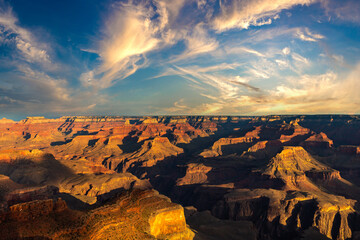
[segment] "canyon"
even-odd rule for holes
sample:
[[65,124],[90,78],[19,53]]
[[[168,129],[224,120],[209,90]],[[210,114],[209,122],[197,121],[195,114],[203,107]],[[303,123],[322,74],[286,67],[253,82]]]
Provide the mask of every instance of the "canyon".
[[309,115],[301,116],[249,116],[172,116],[126,117],[105,116],[101,117],[77,116],[66,116],[54,119],[31,117],[18,121],[0,118],[0,236],[4,239],[201,239],[257,239],[261,240],[282,239],[331,239],[335,240],[360,239],[360,115]]

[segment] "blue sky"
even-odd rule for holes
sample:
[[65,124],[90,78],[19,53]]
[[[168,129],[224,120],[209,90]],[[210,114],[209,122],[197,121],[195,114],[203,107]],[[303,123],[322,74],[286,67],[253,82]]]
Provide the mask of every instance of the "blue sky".
[[149,0],[110,1],[80,0],[73,1],[21,0],[0,0],[0,117],[19,119],[29,116],[41,115],[51,117],[66,115],[177,115],[183,114],[198,115],[256,115],[279,114],[314,114],[337,113],[360,114],[360,1],[354,0]]

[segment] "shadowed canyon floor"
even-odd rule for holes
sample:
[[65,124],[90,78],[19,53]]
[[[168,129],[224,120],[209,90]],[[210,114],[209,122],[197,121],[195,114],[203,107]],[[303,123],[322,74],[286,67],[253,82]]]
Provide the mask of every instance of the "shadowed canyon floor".
[[47,119],[40,117],[32,117],[16,122],[5,119],[0,120],[0,236],[4,239],[264,239],[360,239],[360,117],[346,115],[316,116],[217,117],[62,117],[58,119]]

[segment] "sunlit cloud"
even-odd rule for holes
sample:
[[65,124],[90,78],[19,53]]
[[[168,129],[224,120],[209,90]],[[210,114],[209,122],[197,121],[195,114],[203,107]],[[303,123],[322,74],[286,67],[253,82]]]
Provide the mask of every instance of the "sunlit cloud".
[[8,5],[2,4],[0,7],[0,47],[8,46],[7,55],[3,56],[7,64],[6,66],[16,70],[1,77],[0,86],[0,103],[1,111],[6,113],[19,112],[30,114],[37,112],[47,113],[58,112],[68,113],[73,112],[90,110],[96,106],[95,99],[100,100],[94,94],[87,91],[84,92],[79,89],[75,89],[70,86],[68,80],[61,77],[53,76],[54,71],[57,67],[57,63],[52,60],[48,52],[51,51],[49,44],[38,39],[35,34],[29,29],[22,27],[18,19]]
[[[360,50],[357,46],[359,41],[356,34],[359,20],[358,1],[346,0],[341,3],[333,0],[125,0],[111,2],[94,25],[87,27],[94,32],[78,33],[47,29],[52,23],[38,27],[39,22],[23,23],[19,20],[28,18],[18,15],[9,5],[0,5],[0,47],[3,51],[0,57],[1,72],[0,77],[0,106],[2,111],[40,112],[59,112],[102,113],[106,107],[107,113],[123,114],[120,106],[125,106],[136,114],[141,114],[151,108],[152,114],[251,114],[359,112],[359,98],[354,89],[359,89],[358,78],[360,71],[358,66]],[[176,97],[164,90],[164,86],[175,87]],[[170,100],[157,106],[167,96]],[[41,36],[40,31],[47,33]],[[62,39],[58,36],[65,33]],[[20,8],[14,4],[14,9]]]
[[278,19],[278,13],[285,9],[289,9],[297,5],[309,5],[317,1],[315,0],[247,0],[243,1],[237,0],[225,0],[220,2],[220,13],[214,17],[213,24],[214,29],[220,32],[235,28],[243,29],[247,29],[251,26],[259,26],[272,23],[272,19]]
[[[21,111],[25,113],[31,114],[32,111],[42,112],[43,113],[62,112],[67,113],[81,111],[83,112],[93,108],[96,106],[96,102],[101,103],[101,101],[94,93],[88,92],[84,92],[70,88],[67,81],[64,79],[54,78],[43,72],[35,70],[25,65],[20,65],[18,68],[19,75],[11,76],[11,80],[4,80],[0,86],[0,96],[3,100],[2,109],[9,113],[15,111]],[[21,87],[23,86],[28,86],[25,88]]]
[[316,42],[320,39],[326,38],[323,35],[316,33],[311,32],[308,28],[304,28],[303,30],[297,27],[295,35],[300,39],[304,41],[315,42]]
[[192,31],[187,34],[189,35],[184,36],[184,40],[186,44],[187,49],[180,55],[175,57],[176,58],[171,61],[173,63],[184,59],[188,59],[199,55],[212,52],[216,50],[219,46],[219,45],[216,39],[212,38],[208,35],[206,30],[204,29],[203,24],[197,24]]
[[343,79],[333,72],[329,72],[321,75],[304,75],[299,78],[288,78],[287,84],[277,86],[275,90],[271,92],[271,97],[274,102],[278,101],[278,105],[288,106],[289,111],[307,113],[319,112],[323,113],[332,112],[339,113],[350,112],[354,113],[359,111],[360,97],[355,89],[359,89],[360,85],[358,78],[360,71],[360,64],[356,64],[358,65]]
[[307,42],[317,42],[325,38],[326,37],[309,29],[310,28],[304,27],[294,27],[290,28],[286,27],[277,27],[268,29],[264,30],[260,30],[256,31],[250,33],[248,37],[240,42],[242,44],[254,43],[263,42],[268,40],[272,40],[277,39],[281,37],[287,37]]
[[227,54],[242,54],[247,53],[254,54],[256,56],[261,57],[265,57],[265,55],[261,53],[260,52],[250,48],[244,47],[234,47],[232,48],[226,47],[225,50]]
[[9,44],[13,44],[17,51],[20,56],[26,61],[30,63],[36,62],[42,64],[51,64],[50,58],[45,48],[46,48],[45,44],[38,42],[33,35],[27,29],[23,28],[18,25],[18,19],[14,15],[10,7],[0,8],[0,25],[1,29],[0,34],[1,36],[0,41],[0,45],[5,43]]

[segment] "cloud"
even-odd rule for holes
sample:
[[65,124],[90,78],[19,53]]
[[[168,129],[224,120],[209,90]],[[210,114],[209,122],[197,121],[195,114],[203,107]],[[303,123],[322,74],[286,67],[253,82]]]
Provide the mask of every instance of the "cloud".
[[238,54],[249,53],[259,57],[265,57],[265,55],[261,53],[260,52],[250,48],[244,47],[225,47],[225,50],[227,54]]
[[97,93],[82,91],[78,89],[74,89],[68,86],[68,82],[64,79],[60,78],[55,78],[43,72],[35,70],[27,65],[19,65],[16,74],[12,73],[7,76],[0,84],[0,97],[2,100],[1,109],[8,113],[21,111],[24,114],[30,114],[59,112],[63,113],[80,112],[84,112],[95,107],[97,103],[101,104],[103,100],[101,98]]
[[278,67],[283,67],[284,68],[289,66],[288,62],[284,60],[278,59],[275,60],[275,62],[280,66]]
[[291,55],[292,59],[300,63],[307,65],[310,63],[308,59],[304,57],[297,53],[293,52]]
[[237,69],[236,68],[241,65],[235,64],[221,64],[219,65],[205,67],[193,66],[187,66],[183,67],[175,66],[171,69],[168,69],[162,76],[178,75],[190,81],[191,88],[196,88],[199,95],[205,98],[203,102],[197,105],[193,106],[186,105],[184,100],[175,102],[173,106],[160,110],[158,114],[169,111],[180,114],[215,114],[232,109],[234,114],[239,113],[240,109],[235,111],[234,108],[239,107],[238,101],[242,101],[244,94],[250,96],[263,94],[261,89],[251,85],[248,78],[242,76],[227,74],[224,71]]
[[263,70],[262,70],[255,68],[255,65],[254,68],[249,68],[248,72],[257,78],[262,78],[267,79],[271,77]]
[[39,63],[45,65],[51,64],[50,58],[46,49],[46,45],[37,41],[33,35],[27,29],[23,28],[18,24],[18,19],[14,15],[10,7],[0,7],[0,27],[2,27],[0,42],[1,43],[13,44],[21,58],[30,63]]
[[286,47],[282,49],[282,53],[285,55],[289,55],[291,51],[289,47]]
[[161,110],[164,111],[166,113],[175,113],[180,114],[185,113],[191,111],[191,107],[188,106],[184,104],[184,100],[183,98],[175,102],[174,103],[172,107],[169,107]]
[[224,0],[220,2],[220,10],[218,15],[214,17],[212,24],[213,28],[219,32],[228,31],[226,30],[237,28],[242,29],[246,29],[250,26],[260,26],[266,24],[272,24],[272,19],[279,18],[278,13],[285,9],[289,9],[297,5],[309,5],[317,1],[315,0]]
[[357,89],[360,89],[360,82],[357,80],[360,73],[360,63],[358,63],[356,67],[346,76],[344,78],[340,78],[336,73],[330,71],[324,74],[316,75],[304,75],[299,78],[288,78],[287,83],[277,86],[275,90],[270,92],[270,101],[274,102],[278,106],[282,106],[285,112],[302,113],[358,113],[360,110],[360,98]]
[[180,11],[186,2],[185,0],[178,0],[172,1],[168,0],[138,1],[133,1],[129,0],[128,2],[121,2],[113,4],[112,12],[103,29],[103,36],[99,43],[99,48],[95,51],[99,54],[102,64],[96,68],[82,74],[79,80],[86,86],[93,86],[97,88],[107,88],[113,85],[117,81],[125,78],[133,74],[140,68],[147,66],[149,63],[146,55],[152,52],[161,50],[176,43],[182,39],[186,41],[187,45],[187,51],[181,56],[189,57],[215,49],[217,45],[216,41],[207,38],[206,31],[202,29],[200,24],[195,27],[192,33],[189,34],[187,29],[176,29],[176,20]]
[[[98,47],[95,51],[99,56],[100,64],[81,75],[79,80],[84,86],[99,89],[109,88],[118,81],[124,79],[137,72],[138,69],[146,67],[154,63],[148,57],[180,42],[185,44],[185,50],[177,55],[170,55],[165,59],[160,60],[160,65],[177,64],[196,59],[202,55],[209,54],[213,57],[221,57],[227,54],[246,53],[259,57],[266,57],[263,53],[240,44],[238,48],[221,48],[216,34],[208,28],[218,22],[224,29],[217,29],[218,33],[233,28],[240,27],[233,24],[233,20],[239,21],[248,20],[251,25],[271,24],[272,19],[279,19],[278,13],[284,9],[289,9],[296,5],[309,5],[316,0],[278,0],[274,2],[266,1],[221,1],[220,12],[212,17],[215,5],[212,1],[198,2],[197,9],[189,8],[193,1],[178,0],[174,1],[166,0],[130,0],[113,4],[112,12],[101,31],[103,35],[98,43]],[[308,28],[281,28],[265,32],[261,31],[243,41],[256,42],[287,34],[304,41],[316,41],[325,37],[319,34],[311,32]],[[250,73],[262,78],[269,78],[268,74],[258,69],[249,69]],[[188,11],[181,11],[186,6]]]
[[[227,86],[228,82],[223,78],[213,73],[199,74],[193,69],[179,69],[183,74],[200,80],[200,83],[208,84],[218,90],[217,92],[211,92],[208,87],[199,91],[199,94],[207,99],[195,106],[190,106],[185,104],[185,100],[175,102],[173,106],[169,108],[175,113],[184,114],[246,114],[251,115],[274,114],[298,114],[321,113],[359,113],[360,109],[360,95],[357,93],[360,88],[360,82],[357,80],[360,75],[360,63],[358,63],[348,75],[343,76],[331,71],[321,74],[315,75],[305,74],[295,77],[284,77],[285,81],[277,85],[271,90],[260,89],[255,87],[249,91],[242,91],[234,86],[234,88]],[[247,82],[238,77],[240,83]],[[234,78],[229,82],[236,84]],[[247,85],[242,87],[248,88],[252,85]]]
[[318,33],[313,32],[309,28],[305,27],[295,27],[291,28],[283,27],[274,27],[276,28],[272,28],[264,30],[260,30],[249,32],[249,34],[246,38],[241,41],[238,42],[238,44],[252,44],[261,42],[265,42],[269,40],[274,40],[281,37],[288,36],[302,41],[311,42],[317,42],[320,40],[325,38],[326,37]]
[[117,79],[122,79],[132,74],[140,67],[144,65],[145,55],[148,52],[158,48],[161,40],[156,35],[161,30],[162,22],[154,23],[151,19],[156,14],[150,7],[143,4],[134,5],[131,2],[127,3],[121,3],[114,5],[114,11],[111,18],[107,21],[104,32],[104,36],[100,43],[99,54],[102,60],[101,66],[95,71],[97,75],[102,75],[98,82],[93,83],[94,77],[88,84],[95,84],[100,88],[106,88],[112,85],[112,82]]
[[337,20],[352,22],[356,24],[360,24],[360,2],[357,0],[344,0],[340,1],[332,0],[322,0],[321,3],[322,6],[325,10],[327,15],[331,18],[331,17]]
[[200,23],[195,26],[188,34],[184,36],[184,40],[186,44],[186,50],[181,54],[171,61],[170,62],[172,63],[177,62],[181,60],[188,59],[203,54],[212,52],[216,50],[219,46],[219,44],[215,38],[211,38],[208,34],[206,29],[204,28],[203,23]]
[[1,111],[7,114],[13,113],[18,114],[34,114],[60,112],[64,113],[77,112],[85,112],[95,107],[97,103],[102,103],[101,97],[96,93],[88,91],[83,91],[70,86],[68,80],[59,76],[59,73],[54,71],[57,65],[50,57],[48,53],[51,49],[48,43],[42,43],[39,39],[35,37],[36,34],[29,29],[22,27],[18,19],[12,11],[11,7],[0,3],[0,45],[4,45],[7,49],[6,53],[1,56],[1,65],[4,69],[1,75],[0,88],[0,105]]
[[308,28],[304,28],[304,32],[302,29],[298,28],[296,30],[295,36],[304,41],[315,42],[316,42],[320,39],[326,38],[323,35],[315,33],[312,33]]

